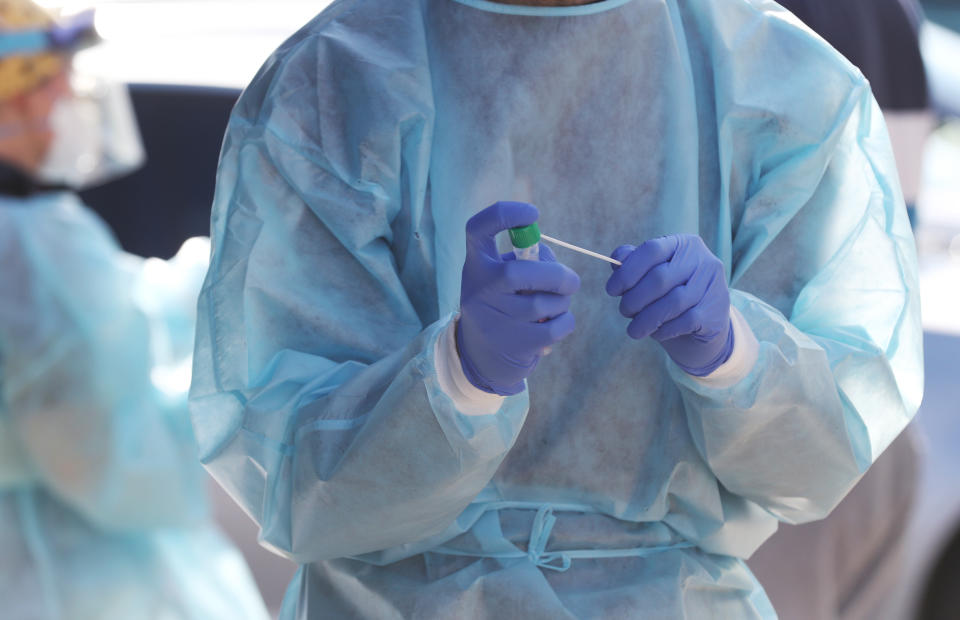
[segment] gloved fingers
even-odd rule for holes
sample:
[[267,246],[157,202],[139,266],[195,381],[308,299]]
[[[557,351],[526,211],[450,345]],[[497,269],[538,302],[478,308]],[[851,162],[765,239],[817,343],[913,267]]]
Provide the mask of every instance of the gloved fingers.
[[[618,246],[610,255],[610,257],[622,263],[632,252],[636,250],[636,246],[628,244]],[[620,266],[611,263],[610,265],[612,270],[617,270]]]
[[571,334],[575,328],[575,320],[573,314],[569,312],[565,312],[543,323],[528,323],[525,328],[518,333],[518,337],[523,347],[534,351],[538,351],[545,347],[551,346],[559,342]]
[[[706,289],[707,282],[700,278],[699,286],[685,287],[689,280],[693,280],[696,272],[695,265],[687,264],[675,261],[671,261],[654,266],[635,286],[624,293],[619,306],[621,314],[630,319],[652,304],[663,299],[679,287],[683,287],[685,292],[681,295],[672,297],[675,302],[684,303],[691,301],[695,303]],[[691,298],[699,293],[696,299]]]
[[506,293],[514,293],[519,291],[555,293],[561,295],[572,295],[579,289],[580,283],[579,277],[573,270],[559,262],[543,262],[522,260],[504,263],[502,275],[497,281],[500,291]]
[[[658,332],[667,324],[699,307],[710,283],[710,273],[703,275],[696,274],[686,283],[675,287],[662,297],[656,300],[636,313],[628,328],[628,333],[632,338],[641,339]],[[664,333],[673,333],[672,337],[693,332],[674,332],[682,329],[686,324],[681,322],[671,326],[670,330],[674,331]],[[693,318],[699,318],[698,313],[693,313]]]
[[489,256],[500,256],[496,249],[495,238],[497,234],[510,228],[532,224],[538,219],[538,209],[531,204],[516,202],[497,202],[474,215],[467,221],[466,228],[467,252],[481,252]]
[[545,319],[549,320],[568,311],[571,304],[572,298],[568,295],[561,295],[549,293],[534,293],[532,294],[521,294],[503,295],[497,302],[497,309],[510,316],[517,319],[530,322],[535,322]]
[[619,296],[636,285],[652,268],[659,264],[669,261],[677,250],[679,239],[678,235],[673,235],[649,240],[642,244],[622,261],[622,265],[615,270],[606,285],[606,292],[612,296]]
[[659,328],[652,331],[649,335],[655,340],[661,343],[676,338],[697,334],[701,332],[707,318],[704,307],[698,305],[693,307],[676,317],[662,324]]
[[504,315],[494,324],[489,324],[488,330],[484,334],[484,346],[499,351],[500,355],[516,359],[526,359],[540,354],[543,348],[551,345],[565,337],[572,331],[575,324],[571,313],[565,312],[542,323]]
[[706,270],[697,270],[685,285],[677,288],[665,297],[651,305],[652,314],[660,324],[649,336],[660,342],[681,336],[696,333],[702,328],[703,320],[709,309],[703,302],[714,279],[714,274]]

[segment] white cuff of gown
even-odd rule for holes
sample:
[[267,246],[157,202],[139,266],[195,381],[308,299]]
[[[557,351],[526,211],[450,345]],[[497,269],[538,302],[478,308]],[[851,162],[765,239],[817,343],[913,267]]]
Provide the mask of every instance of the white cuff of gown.
[[731,306],[730,314],[734,338],[734,346],[729,359],[707,376],[693,378],[702,384],[712,388],[729,388],[748,375],[756,363],[759,353],[759,344],[748,323],[735,307]]
[[435,364],[440,388],[453,402],[457,410],[469,416],[496,414],[506,397],[484,391],[469,382],[463,371],[456,346],[456,327],[457,321],[453,320],[440,336],[435,344]]

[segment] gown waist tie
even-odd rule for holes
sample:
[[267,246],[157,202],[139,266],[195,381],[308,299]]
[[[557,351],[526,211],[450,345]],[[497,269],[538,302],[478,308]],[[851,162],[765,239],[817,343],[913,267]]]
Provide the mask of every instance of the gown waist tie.
[[494,502],[487,507],[485,511],[509,509],[531,509],[535,507],[537,511],[533,521],[526,551],[518,548],[514,551],[461,550],[442,545],[428,550],[428,552],[442,555],[496,559],[505,560],[527,558],[539,568],[560,572],[568,570],[575,559],[592,559],[638,557],[645,557],[667,551],[691,548],[697,546],[689,542],[679,542],[666,545],[615,549],[577,549],[550,551],[546,550],[553,528],[557,521],[556,512],[597,512],[584,506],[552,504],[532,504],[517,502]]

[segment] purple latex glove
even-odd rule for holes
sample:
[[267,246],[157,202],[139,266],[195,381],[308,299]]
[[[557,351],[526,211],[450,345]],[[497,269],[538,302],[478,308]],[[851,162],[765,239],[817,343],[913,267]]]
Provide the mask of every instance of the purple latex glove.
[[702,376],[710,374],[730,357],[734,344],[730,312],[730,299],[722,262],[711,252],[698,235],[681,234],[652,239],[637,247],[626,245],[618,247],[611,256],[621,262],[607,282],[606,291],[612,296],[621,296],[620,313],[631,320],[627,330],[628,335],[636,340],[651,336],[658,341],[675,363],[691,375]]
[[544,348],[559,342],[573,331],[575,323],[569,308],[572,296],[580,286],[579,278],[575,272],[558,262],[546,246],[540,245],[540,261],[518,261],[511,252],[501,256],[497,251],[495,238],[498,233],[513,227],[529,225],[538,219],[538,210],[530,204],[513,202],[499,202],[474,215],[466,225],[466,258],[462,273],[461,298],[461,313],[456,332],[457,347],[465,376],[475,386],[485,391],[502,395],[516,394],[523,390],[523,380],[532,373]]

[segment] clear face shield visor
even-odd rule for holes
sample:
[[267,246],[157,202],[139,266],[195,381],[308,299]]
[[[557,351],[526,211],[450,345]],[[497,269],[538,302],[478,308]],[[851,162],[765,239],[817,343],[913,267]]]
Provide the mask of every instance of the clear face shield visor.
[[52,139],[44,160],[35,174],[37,179],[49,183],[64,184],[76,189],[94,186],[124,175],[140,167],[145,162],[145,154],[129,93],[125,85],[74,72],[70,77],[71,92],[56,101],[48,118],[48,126]]

